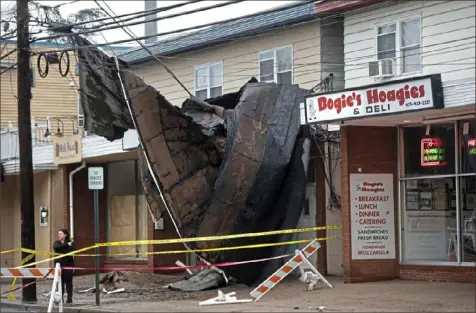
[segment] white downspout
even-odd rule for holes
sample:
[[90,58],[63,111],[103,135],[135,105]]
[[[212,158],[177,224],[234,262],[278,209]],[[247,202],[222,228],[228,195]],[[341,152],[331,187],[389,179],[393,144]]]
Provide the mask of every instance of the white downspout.
[[86,163],[84,161],[80,166],[69,173],[69,213],[70,235],[72,240],[74,237],[74,209],[73,202],[74,198],[73,185],[73,178],[74,174],[75,174],[86,167]]

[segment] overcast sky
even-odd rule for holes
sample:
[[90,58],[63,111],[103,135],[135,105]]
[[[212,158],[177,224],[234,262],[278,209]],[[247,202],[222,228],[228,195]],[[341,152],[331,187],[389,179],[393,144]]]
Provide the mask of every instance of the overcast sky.
[[[245,1],[239,3],[206,11],[160,21],[158,21],[158,32],[165,32],[178,29],[190,27],[212,22],[218,21],[267,10],[295,2],[296,1]],[[66,16],[81,9],[90,8],[98,8],[94,1],[81,0],[81,1],[69,4],[70,1],[36,1],[45,5],[54,6],[63,3],[67,3],[60,7],[61,14]],[[106,1],[116,15],[131,13],[138,11],[144,10],[144,0],[137,0],[135,1]],[[224,1],[199,1],[201,2],[192,4],[165,12],[159,14],[159,16],[167,15],[190,10],[196,8],[210,6]],[[115,29],[102,32],[108,42],[125,39],[131,38],[124,33],[122,29]],[[15,1],[0,0],[2,11],[2,20],[9,16],[6,14],[15,7]],[[139,37],[144,35],[144,24],[130,27],[133,32]],[[159,7],[165,7],[188,1],[157,1]],[[97,43],[104,42],[103,36],[97,36],[92,39]],[[104,7],[103,1],[98,2]],[[138,45],[131,42],[130,45]],[[45,36],[42,34],[35,36]]]

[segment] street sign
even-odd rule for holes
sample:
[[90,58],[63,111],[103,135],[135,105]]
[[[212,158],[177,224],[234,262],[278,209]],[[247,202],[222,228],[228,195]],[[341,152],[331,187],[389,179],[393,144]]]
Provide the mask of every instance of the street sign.
[[88,184],[89,190],[100,190],[104,189],[104,172],[102,167],[89,167],[88,170]]
[[[97,244],[99,243],[99,190],[104,189],[104,174],[103,167],[88,167],[88,184],[89,190],[93,190],[94,194],[94,243]],[[96,305],[100,305],[100,297],[99,268],[100,264],[99,255],[99,249],[97,245],[94,252],[96,253],[95,260],[95,285]]]

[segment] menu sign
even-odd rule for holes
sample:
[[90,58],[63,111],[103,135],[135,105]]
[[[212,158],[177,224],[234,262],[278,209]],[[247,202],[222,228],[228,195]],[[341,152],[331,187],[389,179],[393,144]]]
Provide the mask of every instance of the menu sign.
[[351,218],[352,254],[352,259],[395,259],[395,254],[394,202],[393,174],[350,174]]

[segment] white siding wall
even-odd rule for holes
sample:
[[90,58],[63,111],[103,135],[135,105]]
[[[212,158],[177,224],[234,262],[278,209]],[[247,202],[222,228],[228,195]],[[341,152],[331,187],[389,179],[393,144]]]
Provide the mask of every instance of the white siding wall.
[[[253,76],[258,77],[258,55],[260,51],[288,45],[293,45],[293,83],[298,85],[302,88],[312,88],[321,80],[320,65],[320,25],[318,21],[313,21],[268,34],[255,36],[214,47],[162,59],[193,94],[194,88],[194,66],[215,62],[223,61],[224,83],[223,93],[236,91]],[[153,86],[159,91],[174,105],[181,106],[187,95],[183,90],[163,69],[158,63],[155,61],[133,68],[137,75],[143,77],[145,82]]]
[[[376,54],[375,25],[417,15],[421,16],[422,75],[441,73],[443,82],[446,107],[470,104],[475,103],[475,1],[400,1],[396,3],[392,1],[388,1],[378,7],[374,6],[358,13],[350,13],[345,16],[344,28],[345,60],[345,88],[377,83],[383,80],[376,81],[368,76],[368,62],[376,60]],[[401,79],[405,76],[396,76],[391,79]]]

